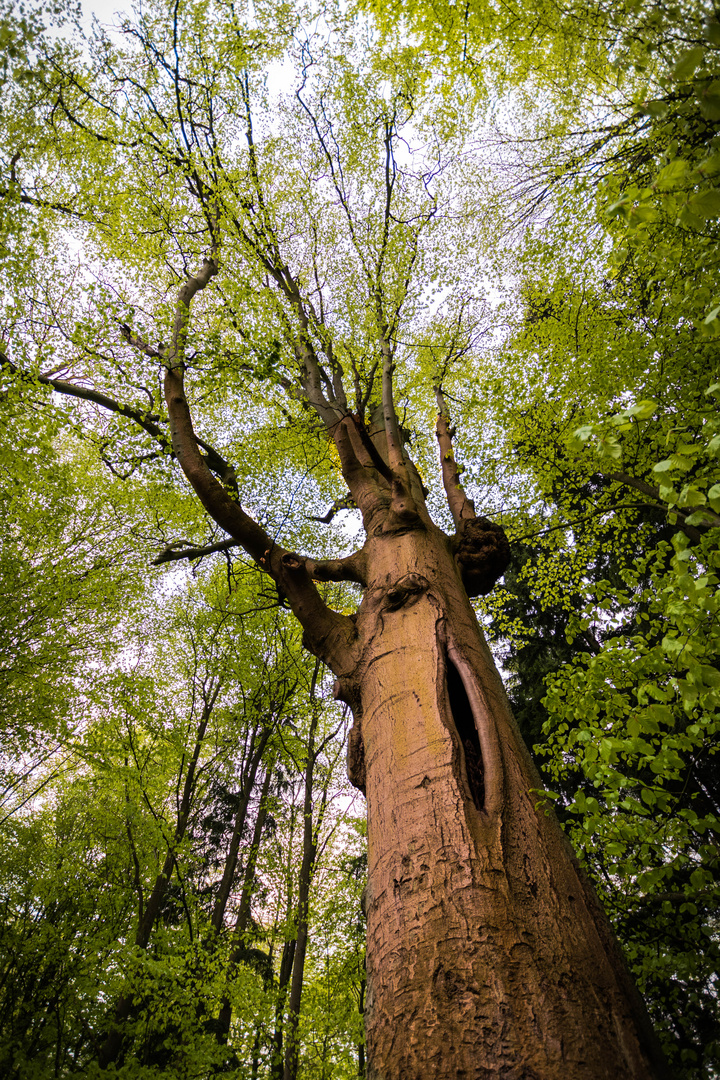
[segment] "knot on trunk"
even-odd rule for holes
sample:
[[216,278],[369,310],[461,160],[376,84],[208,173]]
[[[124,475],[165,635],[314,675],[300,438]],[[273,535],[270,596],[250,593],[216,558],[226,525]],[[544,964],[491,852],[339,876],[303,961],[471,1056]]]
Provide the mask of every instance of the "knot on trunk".
[[510,560],[510,546],[502,527],[483,517],[474,517],[463,522],[461,531],[455,539],[453,546],[463,582],[469,597],[488,594],[507,568]]
[[[305,569],[305,558],[293,552],[287,552],[281,557],[281,562],[284,568],[292,572],[296,572]],[[266,556],[270,553],[266,552]]]
[[427,579],[421,575],[410,573],[401,578],[386,592],[386,609],[392,611],[413,602],[430,587]]

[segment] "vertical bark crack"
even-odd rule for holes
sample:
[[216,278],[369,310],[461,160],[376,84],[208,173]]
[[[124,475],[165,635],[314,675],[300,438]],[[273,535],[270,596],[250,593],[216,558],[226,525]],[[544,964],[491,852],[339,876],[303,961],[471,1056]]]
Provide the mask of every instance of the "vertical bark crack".
[[485,784],[483,760],[479,737],[472,708],[461,675],[447,654],[446,657],[446,669],[447,691],[451,715],[464,751],[465,774],[469,790],[477,811],[483,811],[485,802]]

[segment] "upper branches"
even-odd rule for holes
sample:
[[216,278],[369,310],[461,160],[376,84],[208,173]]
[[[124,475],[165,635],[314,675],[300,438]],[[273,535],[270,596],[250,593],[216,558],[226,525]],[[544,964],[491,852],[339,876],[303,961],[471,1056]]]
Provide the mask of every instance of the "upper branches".
[[[193,400],[209,400],[219,417],[237,412],[236,387],[257,375],[258,407],[262,401],[261,376],[312,411],[333,443],[344,479],[369,533],[429,527],[423,484],[407,450],[407,434],[398,421],[396,378],[406,392],[413,377],[411,361],[404,385],[400,367],[414,346],[400,342],[401,331],[423,307],[423,286],[415,280],[426,267],[438,205],[435,181],[444,167],[442,139],[427,136],[418,61],[394,56],[380,61],[324,55],[319,63],[305,46],[300,50],[301,85],[293,102],[281,105],[283,125],[267,113],[253,54],[237,27],[215,25],[205,9],[193,16],[192,33],[183,32],[184,9],[175,4],[165,27],[141,14],[98,47],[93,71],[61,78],[53,121],[75,153],[94,145],[92,168],[76,184],[95,213],[81,217],[93,259],[109,261],[107,297],[117,306],[104,321],[120,325],[122,341],[144,362],[162,368],[166,417],[121,404],[121,395],[42,376],[52,390],[82,398],[131,420],[177,460],[207,513],[232,537],[208,546],[219,551],[236,542],[271,575],[321,652],[332,636],[352,635],[352,626],[327,608],[312,580],[365,580],[361,559],[314,561],[288,552],[240,505],[234,466],[196,434]],[[122,308],[144,289],[143,309],[153,309],[154,331],[142,330]],[[207,548],[165,551],[160,561],[201,556]],[[253,360],[272,352],[266,375]]]

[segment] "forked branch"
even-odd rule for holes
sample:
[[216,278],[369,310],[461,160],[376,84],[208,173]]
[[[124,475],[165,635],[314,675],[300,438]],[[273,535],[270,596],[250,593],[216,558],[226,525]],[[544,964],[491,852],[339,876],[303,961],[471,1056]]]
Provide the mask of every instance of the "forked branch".
[[168,544],[163,550],[153,561],[153,565],[160,565],[173,561],[198,559],[211,554],[222,551],[227,551],[235,547],[241,546],[238,540],[232,538],[203,546],[196,546],[183,542],[178,542],[174,544]]
[[165,357],[164,391],[170,424],[173,451],[185,475],[206,511],[222,528],[239,542],[252,559],[271,575],[305,630],[305,640],[313,652],[332,666],[342,661],[356,634],[352,620],[331,610],[324,602],[312,580],[309,560],[284,550],[229,495],[226,489],[212,474],[198,444],[185,391],[183,353],[191,301],[219,270],[214,257],[205,261],[199,274],[183,286],[178,297],[172,342]]

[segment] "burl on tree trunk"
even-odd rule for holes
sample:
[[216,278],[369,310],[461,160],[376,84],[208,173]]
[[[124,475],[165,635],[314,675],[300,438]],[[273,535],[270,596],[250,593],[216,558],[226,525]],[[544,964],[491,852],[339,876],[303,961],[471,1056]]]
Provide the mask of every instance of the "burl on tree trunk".
[[[552,812],[536,805],[540,782],[515,723],[469,598],[489,591],[507,564],[508,548],[502,529],[479,517],[461,485],[444,397],[438,388],[437,434],[445,492],[456,530],[451,538],[436,526],[428,513],[422,482],[406,450],[393,403],[393,348],[379,293],[374,294],[382,369],[381,401],[372,409],[373,375],[361,394],[362,371],[350,359],[358,412],[350,412],[329,329],[321,323],[283,263],[274,276],[300,327],[293,344],[298,373],[297,391],[320,418],[336,447],[346,485],[362,516],[367,539],[362,549],[348,558],[319,562],[284,550],[239,505],[233,468],[195,435],[184,387],[184,342],[192,297],[218,273],[216,237],[210,258],[179,292],[172,342],[160,353],[128,331],[128,344],[162,360],[173,453],[209,515],[272,577],[303,627],[305,644],[337,675],[336,694],[350,704],[355,720],[349,747],[350,779],[367,793],[369,877],[365,898],[368,926],[366,1024],[369,1080],[657,1080],[668,1075],[642,1002],[630,978],[606,918]],[[363,600],[352,618],[329,609],[315,581],[355,581],[363,586]],[[319,339],[325,367],[315,349]]]

